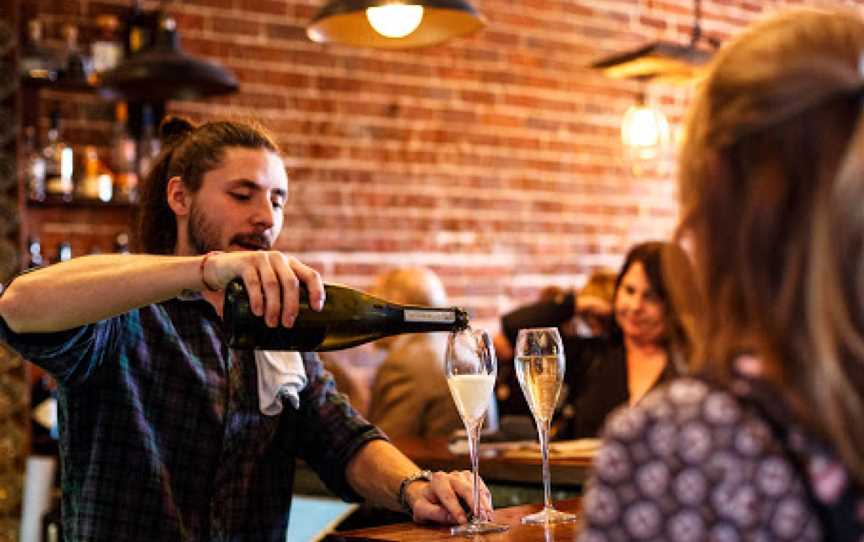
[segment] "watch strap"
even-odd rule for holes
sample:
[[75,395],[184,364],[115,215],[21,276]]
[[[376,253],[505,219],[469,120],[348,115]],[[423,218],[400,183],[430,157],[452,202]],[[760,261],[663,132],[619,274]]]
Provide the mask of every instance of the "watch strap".
[[409,485],[417,481],[423,480],[428,482],[431,481],[432,472],[428,470],[421,470],[415,472],[403,479],[400,483],[398,495],[398,499],[400,506],[405,513],[412,514],[412,510],[407,501],[406,491]]

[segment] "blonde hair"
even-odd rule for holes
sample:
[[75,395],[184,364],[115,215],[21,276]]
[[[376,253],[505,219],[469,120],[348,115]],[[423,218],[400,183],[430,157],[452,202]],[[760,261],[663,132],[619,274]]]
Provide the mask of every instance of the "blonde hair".
[[580,295],[590,295],[607,301],[611,304],[614,299],[617,276],[617,272],[613,270],[601,268],[593,271],[580,291]]
[[447,305],[447,297],[445,289],[439,277],[430,269],[423,267],[400,267],[384,272],[378,276],[372,290],[373,294],[389,301],[403,304],[441,307]]
[[830,440],[859,482],[864,482],[864,285],[864,210],[864,133],[862,129],[861,100],[863,87],[864,21],[851,11],[799,9],[771,18],[748,29],[719,52],[691,110],[680,162],[681,223],[678,235],[692,240],[697,278],[705,304],[696,323],[694,369],[728,380],[737,353],[752,352],[762,357],[766,377],[782,389],[801,421]]

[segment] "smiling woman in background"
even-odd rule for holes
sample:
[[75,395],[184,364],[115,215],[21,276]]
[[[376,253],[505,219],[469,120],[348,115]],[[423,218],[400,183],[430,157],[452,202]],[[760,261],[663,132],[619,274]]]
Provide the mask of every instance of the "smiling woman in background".
[[[677,245],[661,242],[646,242],[634,246],[628,253],[616,279],[612,306],[605,300],[587,293],[580,293],[575,300],[575,311],[612,315],[609,335],[589,338],[573,336],[563,338],[567,365],[565,377],[566,390],[561,413],[553,423],[556,439],[570,439],[596,436],[608,413],[622,404],[635,404],[653,387],[683,372],[688,343],[679,313],[669,302],[664,278],[668,265],[689,269],[687,257]],[[502,329],[507,336],[515,336],[520,328],[555,325],[537,321],[539,303],[513,312],[502,317]],[[690,277],[687,272],[678,272],[681,282],[688,282]]]
[[720,51],[692,109],[680,165],[682,216],[680,231],[694,247],[696,276],[707,299],[696,323],[693,365],[695,377],[678,380],[651,393],[637,407],[611,416],[585,500],[586,527],[582,541],[658,537],[674,540],[861,540],[864,529],[864,423],[864,233],[864,123],[861,116],[864,91],[864,23],[856,12],[797,10],[755,25]]

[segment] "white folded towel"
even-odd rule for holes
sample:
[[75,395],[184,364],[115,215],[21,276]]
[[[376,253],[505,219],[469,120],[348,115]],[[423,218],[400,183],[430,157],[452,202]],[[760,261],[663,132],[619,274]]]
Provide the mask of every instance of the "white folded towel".
[[255,350],[255,359],[257,370],[259,401],[259,407],[262,413],[269,416],[279,415],[283,408],[283,402],[286,396],[295,410],[299,408],[300,400],[299,394],[305,387],[307,383],[307,377],[302,359],[299,353],[295,352]]

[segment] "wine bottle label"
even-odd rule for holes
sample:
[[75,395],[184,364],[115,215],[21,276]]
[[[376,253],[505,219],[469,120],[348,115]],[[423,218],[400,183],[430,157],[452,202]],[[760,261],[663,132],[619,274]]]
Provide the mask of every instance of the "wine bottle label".
[[456,319],[456,315],[454,311],[431,311],[411,309],[406,309],[404,312],[404,322],[411,322],[446,323],[444,324],[454,323]]

